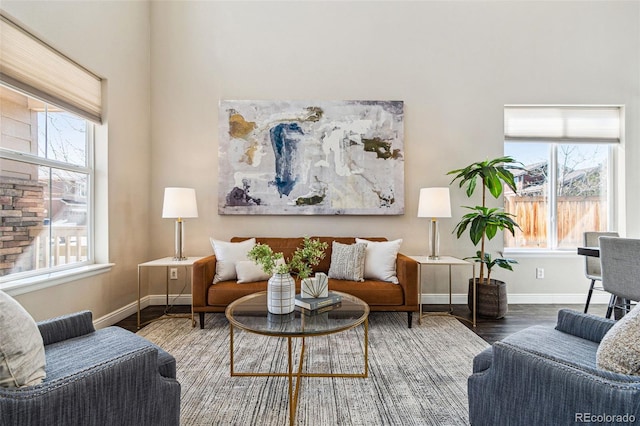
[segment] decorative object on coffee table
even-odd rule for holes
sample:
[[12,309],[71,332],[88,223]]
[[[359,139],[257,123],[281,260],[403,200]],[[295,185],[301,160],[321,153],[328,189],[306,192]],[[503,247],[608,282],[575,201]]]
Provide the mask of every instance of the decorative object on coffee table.
[[268,311],[274,314],[289,314],[295,310],[295,282],[289,273],[293,272],[301,279],[309,278],[312,271],[311,266],[316,265],[324,258],[327,244],[323,242],[305,237],[302,246],[297,248],[288,262],[284,261],[282,253],[274,253],[270,246],[263,244],[256,244],[248,253],[247,257],[261,266],[265,273],[274,275],[268,280],[267,295]]
[[313,278],[308,278],[302,279],[301,286],[301,298],[316,298],[327,297],[328,293],[328,276],[324,273],[316,273]]
[[[496,235],[498,230],[507,230],[513,234],[519,226],[514,220],[512,214],[503,211],[499,208],[487,208],[486,203],[486,189],[497,199],[502,193],[503,185],[507,185],[513,192],[517,192],[513,174],[505,165],[510,164],[510,168],[518,169],[517,163],[513,158],[506,156],[474,163],[464,168],[447,172],[455,175],[451,183],[460,179],[459,187],[466,186],[466,193],[468,197],[472,196],[478,184],[482,186],[482,205],[473,207],[465,207],[473,211],[463,216],[461,221],[455,227],[456,234],[459,239],[469,227],[469,237],[475,246],[480,242],[480,250],[476,252],[476,256],[466,258],[480,263],[480,272],[477,280],[472,279],[470,285],[470,292],[476,295],[476,310],[478,315],[493,318],[503,318],[507,311],[507,300],[506,285],[499,285],[499,281],[490,279],[491,267],[498,266],[505,269],[512,270],[511,263],[517,263],[514,259],[494,258],[485,250],[485,243],[487,239],[491,240]],[[485,265],[487,269],[486,280],[484,273]],[[473,302],[470,294],[471,307]]]

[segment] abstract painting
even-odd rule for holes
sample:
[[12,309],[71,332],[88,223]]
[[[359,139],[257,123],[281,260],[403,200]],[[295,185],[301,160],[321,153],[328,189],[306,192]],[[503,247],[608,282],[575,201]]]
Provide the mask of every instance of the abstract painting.
[[404,213],[403,101],[260,101],[242,100],[238,101],[221,101],[219,111],[220,132],[219,137],[219,214],[295,215],[300,214],[325,215],[400,215]]

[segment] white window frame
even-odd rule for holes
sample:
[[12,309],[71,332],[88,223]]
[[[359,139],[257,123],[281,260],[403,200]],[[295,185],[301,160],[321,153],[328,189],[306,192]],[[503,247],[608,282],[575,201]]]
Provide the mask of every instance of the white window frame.
[[[86,166],[80,166],[42,157],[29,153],[20,152],[0,147],[0,159],[9,160],[68,171],[86,174],[88,180],[87,189],[87,260],[61,265],[10,274],[0,278],[0,289],[14,295],[65,283],[69,281],[87,277],[110,270],[112,264],[95,264],[95,164],[94,160],[95,142],[95,124],[85,119],[87,125],[86,132]],[[21,93],[29,98],[29,94]]]
[[608,149],[607,178],[607,195],[608,231],[616,231],[618,227],[617,194],[619,170],[617,169],[619,150],[624,138],[624,119],[625,115],[624,106],[618,105],[595,105],[591,106],[555,105],[505,105],[505,111],[509,108],[522,108],[577,109],[583,108],[604,109],[616,108],[619,112],[619,134],[617,138],[599,138],[577,137],[573,138],[562,135],[537,137],[533,135],[526,135],[515,137],[509,137],[505,123],[505,134],[504,143],[544,143],[549,145],[550,153],[549,158],[548,191],[547,198],[548,246],[544,248],[532,248],[504,247],[504,252],[512,255],[529,254],[575,254],[575,248],[558,248],[557,221],[557,171],[557,152],[559,145],[568,144],[596,143],[609,145]]

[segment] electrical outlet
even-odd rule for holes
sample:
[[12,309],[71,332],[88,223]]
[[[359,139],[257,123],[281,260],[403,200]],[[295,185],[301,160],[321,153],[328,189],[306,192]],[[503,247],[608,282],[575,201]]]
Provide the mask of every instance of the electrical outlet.
[[177,280],[178,278],[178,272],[177,268],[170,268],[170,279],[173,280]]
[[544,268],[538,267],[536,269],[536,279],[543,279],[544,277]]

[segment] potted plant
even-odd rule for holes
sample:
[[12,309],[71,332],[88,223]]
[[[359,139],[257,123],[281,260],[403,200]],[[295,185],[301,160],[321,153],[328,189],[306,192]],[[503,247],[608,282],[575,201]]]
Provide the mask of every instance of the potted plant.
[[328,247],[327,243],[305,237],[302,246],[297,248],[290,259],[286,261],[282,253],[276,253],[267,245],[258,243],[248,252],[248,258],[260,265],[264,272],[272,276],[268,281],[267,294],[268,292],[267,303],[269,312],[276,314],[287,314],[293,312],[295,305],[295,282],[290,273],[294,273],[301,279],[306,279],[311,275],[313,266],[318,264],[325,256],[325,251]]
[[[503,185],[507,185],[514,193],[517,191],[513,174],[504,165],[516,163],[513,158],[506,156],[490,160],[476,162],[464,168],[447,172],[455,175],[451,182],[459,181],[459,187],[466,187],[466,193],[468,197],[472,196],[479,184],[482,189],[482,205],[464,207],[470,210],[453,229],[459,239],[469,228],[469,237],[476,247],[480,242],[480,250],[476,252],[476,256],[467,258],[480,263],[480,271],[476,283],[476,313],[482,316],[494,318],[501,318],[507,313],[507,298],[506,283],[489,278],[494,265],[512,271],[511,264],[517,263],[514,259],[498,258],[492,258],[485,248],[486,241],[491,239],[497,235],[498,231],[508,230],[513,235],[519,226],[514,220],[512,214],[504,212],[502,208],[490,208],[486,207],[487,195],[487,189],[494,198],[498,198],[502,194]],[[469,308],[473,307],[473,279],[469,279]],[[485,279],[485,267],[488,273]]]

